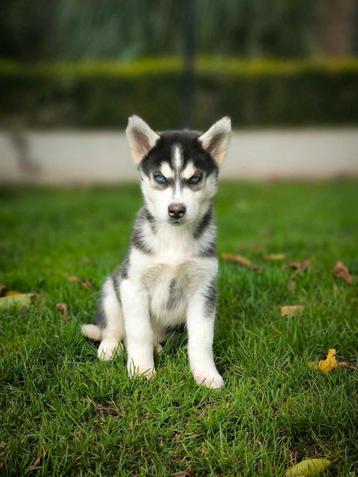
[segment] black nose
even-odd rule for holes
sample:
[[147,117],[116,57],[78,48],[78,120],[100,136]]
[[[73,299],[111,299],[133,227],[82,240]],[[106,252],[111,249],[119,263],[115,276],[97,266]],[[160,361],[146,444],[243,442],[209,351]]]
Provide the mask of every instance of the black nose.
[[174,204],[170,204],[168,208],[168,213],[171,218],[177,219],[181,218],[185,215],[186,211],[186,208],[184,204],[178,203],[172,203]]

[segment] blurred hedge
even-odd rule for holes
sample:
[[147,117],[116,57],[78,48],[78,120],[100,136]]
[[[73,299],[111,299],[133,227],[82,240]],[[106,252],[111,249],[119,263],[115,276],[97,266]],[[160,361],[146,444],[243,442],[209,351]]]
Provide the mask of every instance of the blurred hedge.
[[[131,64],[102,62],[39,64],[30,66],[0,60],[0,126],[7,127],[15,121],[27,127],[124,127],[128,116],[134,112],[142,116],[157,129],[178,128],[181,109],[182,68],[178,59],[140,60]],[[249,126],[266,126],[358,124],[358,59],[309,61],[254,61],[199,59],[196,66],[196,92],[192,121],[196,128],[204,128],[221,115],[227,114],[231,116],[236,127]]]

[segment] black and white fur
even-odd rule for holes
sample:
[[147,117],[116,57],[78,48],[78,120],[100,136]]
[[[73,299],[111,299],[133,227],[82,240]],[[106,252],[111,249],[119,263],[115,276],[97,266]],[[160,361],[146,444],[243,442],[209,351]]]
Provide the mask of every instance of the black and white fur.
[[105,360],[111,359],[120,343],[124,341],[128,356],[128,371],[130,376],[142,374],[149,378],[155,374],[153,350],[160,349],[160,343],[164,341],[166,328],[185,323],[188,334],[188,351],[191,371],[197,383],[213,388],[219,388],[225,385],[215,365],[212,351],[216,305],[216,280],[218,265],[215,249],[216,231],[212,208],[212,199],[217,190],[218,169],[225,158],[231,132],[230,118],[224,117],[203,134],[187,131],[155,133],[140,117],[132,116],[129,120],[126,132],[133,158],[139,170],[145,206],[138,212],[127,257],[122,264],[104,283],[94,324],[82,325],[84,336],[101,341],[98,351],[98,358]]

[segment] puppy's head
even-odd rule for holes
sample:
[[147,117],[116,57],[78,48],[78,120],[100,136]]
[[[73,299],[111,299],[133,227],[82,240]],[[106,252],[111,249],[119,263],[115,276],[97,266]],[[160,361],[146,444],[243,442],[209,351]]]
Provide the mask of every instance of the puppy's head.
[[217,189],[218,170],[225,158],[231,133],[231,120],[227,117],[222,118],[203,134],[190,131],[182,131],[155,133],[139,116],[130,116],[126,132],[133,159],[139,170],[141,178],[141,186],[146,205],[152,215],[159,221],[165,221],[175,225],[193,222],[205,212]]

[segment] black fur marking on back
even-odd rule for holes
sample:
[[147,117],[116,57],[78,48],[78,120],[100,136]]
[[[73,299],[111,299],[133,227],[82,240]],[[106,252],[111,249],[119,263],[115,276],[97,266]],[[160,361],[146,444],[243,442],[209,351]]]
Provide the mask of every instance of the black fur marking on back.
[[120,288],[120,283],[122,278],[120,274],[115,274],[114,272],[111,277],[113,285],[114,290],[116,295],[116,297],[119,303],[121,303]]
[[119,286],[121,279],[127,279],[128,277],[129,259],[128,255],[127,255],[120,266],[117,267],[112,274],[112,279],[113,279],[116,291],[117,291],[116,286],[116,284],[119,291]]
[[215,311],[217,299],[217,294],[216,281],[217,280],[213,279],[208,286],[205,292],[205,312],[207,316],[211,316]]
[[129,259],[129,258],[127,255],[122,264],[120,268],[120,275],[122,279],[127,279],[128,277]]
[[121,304],[120,286],[121,282],[121,281],[128,278],[129,258],[127,255],[124,260],[120,266],[112,273],[111,278],[116,297],[119,303]]
[[142,172],[148,176],[155,170],[159,169],[162,162],[166,162],[170,164],[171,168],[174,169],[172,162],[172,149],[175,144],[180,147],[183,160],[182,168],[185,168],[188,161],[192,161],[195,167],[199,170],[203,171],[207,176],[214,172],[217,176],[218,170],[217,166],[211,155],[203,149],[198,139],[201,133],[190,131],[170,131],[161,133],[159,138],[156,144],[142,160],[139,166]]
[[193,232],[193,235],[195,239],[201,238],[200,237],[212,221],[213,216],[212,211],[212,207],[210,206],[208,210],[204,215],[199,223],[195,228]]

